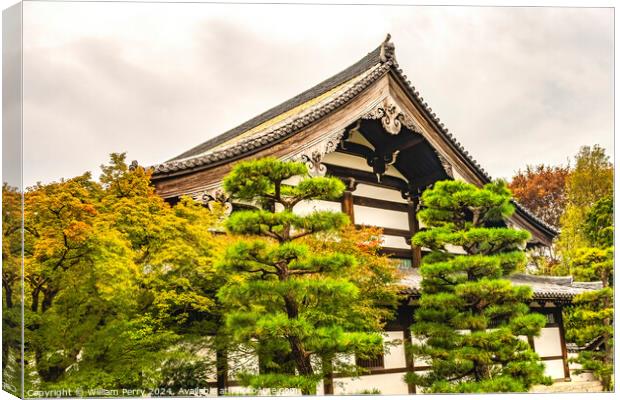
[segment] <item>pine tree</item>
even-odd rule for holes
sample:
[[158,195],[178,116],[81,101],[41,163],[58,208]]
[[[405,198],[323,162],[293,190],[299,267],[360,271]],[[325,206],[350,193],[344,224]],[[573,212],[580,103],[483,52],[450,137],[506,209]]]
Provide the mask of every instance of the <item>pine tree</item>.
[[[253,350],[259,357],[259,370],[239,375],[241,382],[249,387],[277,389],[298,388],[304,394],[313,394],[320,379],[332,372],[332,360],[337,353],[370,357],[382,351],[382,337],[378,327],[364,322],[356,305],[361,293],[360,285],[354,279],[359,270],[354,253],[346,254],[330,245],[320,251],[313,251],[307,239],[330,236],[348,224],[348,218],[344,213],[328,211],[315,211],[302,216],[292,212],[295,205],[306,200],[338,200],[341,196],[345,186],[338,179],[329,177],[309,177],[306,164],[280,161],[271,158],[239,163],[224,181],[224,188],[234,199],[258,205],[258,209],[235,211],[225,223],[230,234],[243,236],[228,249],[221,269],[234,274],[229,283],[217,294],[227,309],[227,326],[235,342]],[[285,183],[297,179],[296,185]]]
[[595,203],[587,214],[586,221],[583,228],[585,236],[591,247],[576,249],[575,256],[571,263],[571,272],[576,279],[584,281],[602,281],[603,289],[586,292],[576,296],[573,300],[573,307],[566,310],[567,338],[580,346],[587,346],[588,349],[580,351],[577,357],[573,360],[582,366],[576,373],[591,372],[600,380],[605,391],[613,391],[613,361],[614,357],[613,338],[613,272],[614,268],[613,257],[613,196],[607,196]]
[[[431,249],[431,253],[424,257],[421,268],[422,282],[421,294],[412,327],[412,333],[420,343],[411,347],[413,354],[429,364],[430,370],[420,374],[412,373],[407,375],[407,381],[424,388],[424,392],[525,392],[534,384],[551,382],[543,375],[544,367],[539,357],[530,347],[524,337],[538,335],[545,322],[543,315],[530,313],[527,303],[532,293],[529,287],[512,285],[506,278],[512,272],[523,267],[525,262],[524,245],[530,234],[525,231],[501,227],[499,222],[514,212],[509,191],[503,182],[490,183],[480,189],[468,183],[453,181],[441,181],[423,193],[421,201],[423,208],[418,215],[427,228],[414,236],[413,244]],[[463,248],[464,254],[453,254],[456,248]]]

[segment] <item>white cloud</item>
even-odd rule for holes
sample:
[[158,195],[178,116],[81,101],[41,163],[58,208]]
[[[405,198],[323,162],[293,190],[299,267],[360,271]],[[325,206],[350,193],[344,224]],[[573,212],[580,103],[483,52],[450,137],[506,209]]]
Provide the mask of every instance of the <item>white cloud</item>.
[[25,4],[24,33],[24,80],[25,184],[54,180],[97,169],[111,151],[124,151],[145,165],[164,161],[250,118],[338,72],[374,49],[389,31],[393,36],[398,60],[407,75],[454,134],[493,176],[508,177],[528,163],[563,163],[583,144],[599,143],[612,152],[613,130],[613,11],[609,9],[334,6],[30,2]]

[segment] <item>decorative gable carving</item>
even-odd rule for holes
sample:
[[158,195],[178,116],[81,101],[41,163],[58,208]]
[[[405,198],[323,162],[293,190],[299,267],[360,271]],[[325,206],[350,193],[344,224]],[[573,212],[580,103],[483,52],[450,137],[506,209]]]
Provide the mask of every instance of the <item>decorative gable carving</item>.
[[297,161],[305,163],[311,176],[324,176],[327,171],[327,169],[322,162],[325,155],[336,150],[345,133],[345,129],[341,129],[323,137],[318,141],[304,148],[299,152],[286,158],[287,159],[293,161]]
[[380,120],[383,127],[387,132],[393,135],[399,134],[403,126],[417,133],[422,133],[420,128],[412,117],[404,112],[403,110],[392,97],[388,96],[374,108],[363,116],[362,119],[369,119]]

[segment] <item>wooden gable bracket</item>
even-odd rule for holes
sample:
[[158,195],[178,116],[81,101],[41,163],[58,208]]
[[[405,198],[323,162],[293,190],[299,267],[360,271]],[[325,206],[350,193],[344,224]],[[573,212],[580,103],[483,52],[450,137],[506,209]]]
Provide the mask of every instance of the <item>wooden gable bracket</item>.
[[312,142],[308,145],[303,147],[301,151],[297,152],[292,155],[287,156],[283,158],[285,160],[296,161],[305,163],[311,176],[323,176],[327,173],[327,168],[323,163],[323,159],[325,155],[335,151],[345,134],[345,129],[338,129],[336,131],[320,137],[318,140]]
[[216,203],[223,205],[224,209],[224,215],[228,216],[232,213],[233,209],[233,205],[229,196],[222,188],[215,188],[217,189],[207,190],[195,193],[192,195],[192,199],[207,206],[210,210],[214,209]]

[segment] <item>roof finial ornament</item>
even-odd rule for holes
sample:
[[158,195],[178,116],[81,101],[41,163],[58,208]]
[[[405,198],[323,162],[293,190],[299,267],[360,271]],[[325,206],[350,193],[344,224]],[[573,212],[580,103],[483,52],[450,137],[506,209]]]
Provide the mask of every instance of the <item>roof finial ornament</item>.
[[395,47],[393,43],[390,42],[391,36],[389,32],[381,45],[380,54],[380,58],[382,62],[385,62],[390,59],[394,58]]

